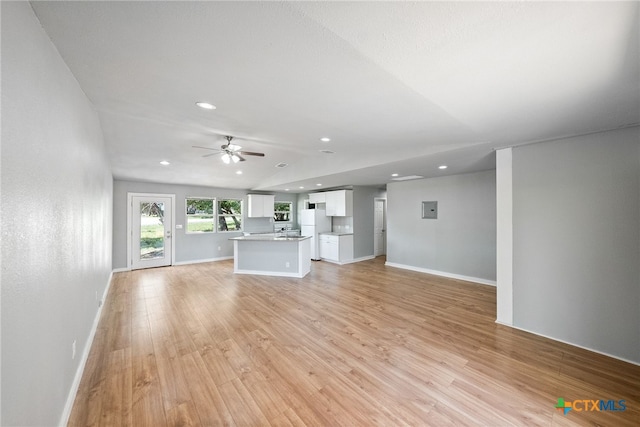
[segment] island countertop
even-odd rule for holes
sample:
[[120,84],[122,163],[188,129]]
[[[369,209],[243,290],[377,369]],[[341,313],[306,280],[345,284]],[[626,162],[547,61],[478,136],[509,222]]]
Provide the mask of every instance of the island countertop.
[[323,235],[341,236],[348,235],[352,235],[355,233],[351,232],[344,231],[342,232],[322,232],[318,234]]
[[247,236],[241,236],[229,238],[229,240],[244,241],[273,241],[277,242],[278,241],[300,241],[308,239],[311,239],[311,236],[284,236],[262,235],[251,235]]

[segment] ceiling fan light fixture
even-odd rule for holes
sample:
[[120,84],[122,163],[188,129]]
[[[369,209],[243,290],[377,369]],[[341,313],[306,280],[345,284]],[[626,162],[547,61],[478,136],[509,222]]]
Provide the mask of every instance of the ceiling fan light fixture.
[[226,164],[230,164],[231,160],[231,158],[228,153],[224,153],[222,156],[222,161]]
[[237,163],[241,160],[240,159],[236,154],[232,154],[234,155],[231,155],[231,160],[234,162],[232,163]]

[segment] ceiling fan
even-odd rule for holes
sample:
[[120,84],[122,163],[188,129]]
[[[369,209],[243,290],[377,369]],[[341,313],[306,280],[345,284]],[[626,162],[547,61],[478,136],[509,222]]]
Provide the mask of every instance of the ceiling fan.
[[212,156],[218,154],[222,154],[221,159],[225,164],[236,163],[247,160],[242,156],[256,156],[263,157],[266,155],[263,153],[246,151],[240,150],[243,148],[238,145],[232,144],[233,136],[226,136],[227,144],[222,145],[220,149],[216,149],[207,147],[199,146],[192,146],[195,148],[199,148],[217,151],[214,153],[207,154],[202,157],[207,157]]

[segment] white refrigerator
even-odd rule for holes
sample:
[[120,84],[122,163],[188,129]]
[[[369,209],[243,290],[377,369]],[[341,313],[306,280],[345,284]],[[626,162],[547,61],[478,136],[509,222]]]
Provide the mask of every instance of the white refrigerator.
[[303,209],[301,215],[301,236],[311,236],[311,259],[316,260],[320,260],[319,247],[319,241],[318,234],[324,232],[331,232],[331,217],[326,216],[326,211],[321,209]]

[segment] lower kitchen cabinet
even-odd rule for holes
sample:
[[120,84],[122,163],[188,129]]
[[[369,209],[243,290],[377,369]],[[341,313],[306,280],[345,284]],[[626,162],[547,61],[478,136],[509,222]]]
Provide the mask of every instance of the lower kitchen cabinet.
[[344,263],[353,260],[353,235],[351,234],[342,235],[324,234],[319,234],[319,248],[320,258],[327,261],[338,263]]

